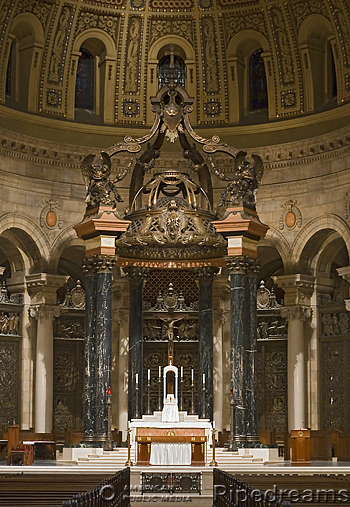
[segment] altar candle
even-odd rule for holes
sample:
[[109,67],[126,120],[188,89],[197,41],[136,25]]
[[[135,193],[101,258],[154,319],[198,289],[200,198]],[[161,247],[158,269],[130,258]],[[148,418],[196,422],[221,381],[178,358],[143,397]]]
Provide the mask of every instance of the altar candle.
[[183,367],[182,365],[180,370],[181,374],[181,379],[183,379]]
[[203,374],[203,387],[205,387],[205,374]]
[[192,368],[191,373],[191,379],[193,385],[194,379],[194,371]]
[[161,376],[161,366],[159,366],[159,379]]
[[150,377],[151,373],[150,369],[148,369],[148,381],[150,381]]
[[136,385],[138,385],[138,373],[136,373]]
[[213,429],[215,429],[215,421],[213,419]]

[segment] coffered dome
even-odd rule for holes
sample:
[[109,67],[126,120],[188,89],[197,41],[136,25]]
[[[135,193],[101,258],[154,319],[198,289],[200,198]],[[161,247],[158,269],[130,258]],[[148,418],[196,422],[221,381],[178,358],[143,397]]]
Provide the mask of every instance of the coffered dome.
[[350,18],[348,2],[319,0],[298,1],[232,0],[78,0],[63,1],[3,0],[1,7],[1,68],[0,101],[6,107],[50,118],[104,126],[132,125],[142,128],[154,122],[149,97],[155,96],[167,73],[170,45],[174,45],[177,79],[195,99],[191,122],[195,126],[213,127],[268,123],[274,120],[300,117],[345,105],[350,101]]

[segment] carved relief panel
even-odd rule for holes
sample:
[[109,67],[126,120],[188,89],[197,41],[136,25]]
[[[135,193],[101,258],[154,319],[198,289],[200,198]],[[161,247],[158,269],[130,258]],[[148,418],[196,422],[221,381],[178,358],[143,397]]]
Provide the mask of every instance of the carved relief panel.
[[11,425],[14,419],[18,423],[19,421],[19,409],[20,375],[19,371],[20,363],[20,344],[19,339],[4,339],[0,338],[0,427],[3,428],[7,427],[10,422]]
[[257,378],[258,380],[258,424],[259,430],[276,428],[279,432],[287,431],[288,406],[287,401],[287,340],[270,340],[265,342],[258,342]]
[[78,429],[83,429],[83,399],[84,377],[84,340],[64,340],[54,339],[54,369],[53,373],[54,381],[54,407],[53,405],[54,417],[53,426],[55,430],[64,430],[65,428]]

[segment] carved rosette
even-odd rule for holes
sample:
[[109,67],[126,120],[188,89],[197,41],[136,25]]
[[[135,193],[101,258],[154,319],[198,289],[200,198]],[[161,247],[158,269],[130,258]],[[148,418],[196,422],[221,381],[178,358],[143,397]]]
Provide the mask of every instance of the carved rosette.
[[301,305],[293,305],[291,306],[283,307],[281,310],[281,316],[286,319],[289,320],[294,320],[298,319],[299,320],[304,321],[308,319],[312,316],[312,310],[310,307]]
[[243,274],[256,275],[259,271],[259,265],[258,260],[245,255],[238,256],[228,256],[224,257],[224,259],[230,272],[230,274],[234,274],[238,273]]

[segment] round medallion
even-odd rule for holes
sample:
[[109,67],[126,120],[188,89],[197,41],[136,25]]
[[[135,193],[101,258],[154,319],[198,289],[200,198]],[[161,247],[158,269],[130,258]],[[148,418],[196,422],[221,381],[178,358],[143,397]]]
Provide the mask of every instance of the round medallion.
[[55,212],[51,210],[51,211],[48,212],[46,216],[46,222],[49,227],[54,227],[56,224],[57,220],[57,216]]
[[285,222],[287,226],[287,227],[291,228],[295,226],[296,220],[296,216],[293,211],[289,211],[286,215],[285,218]]

